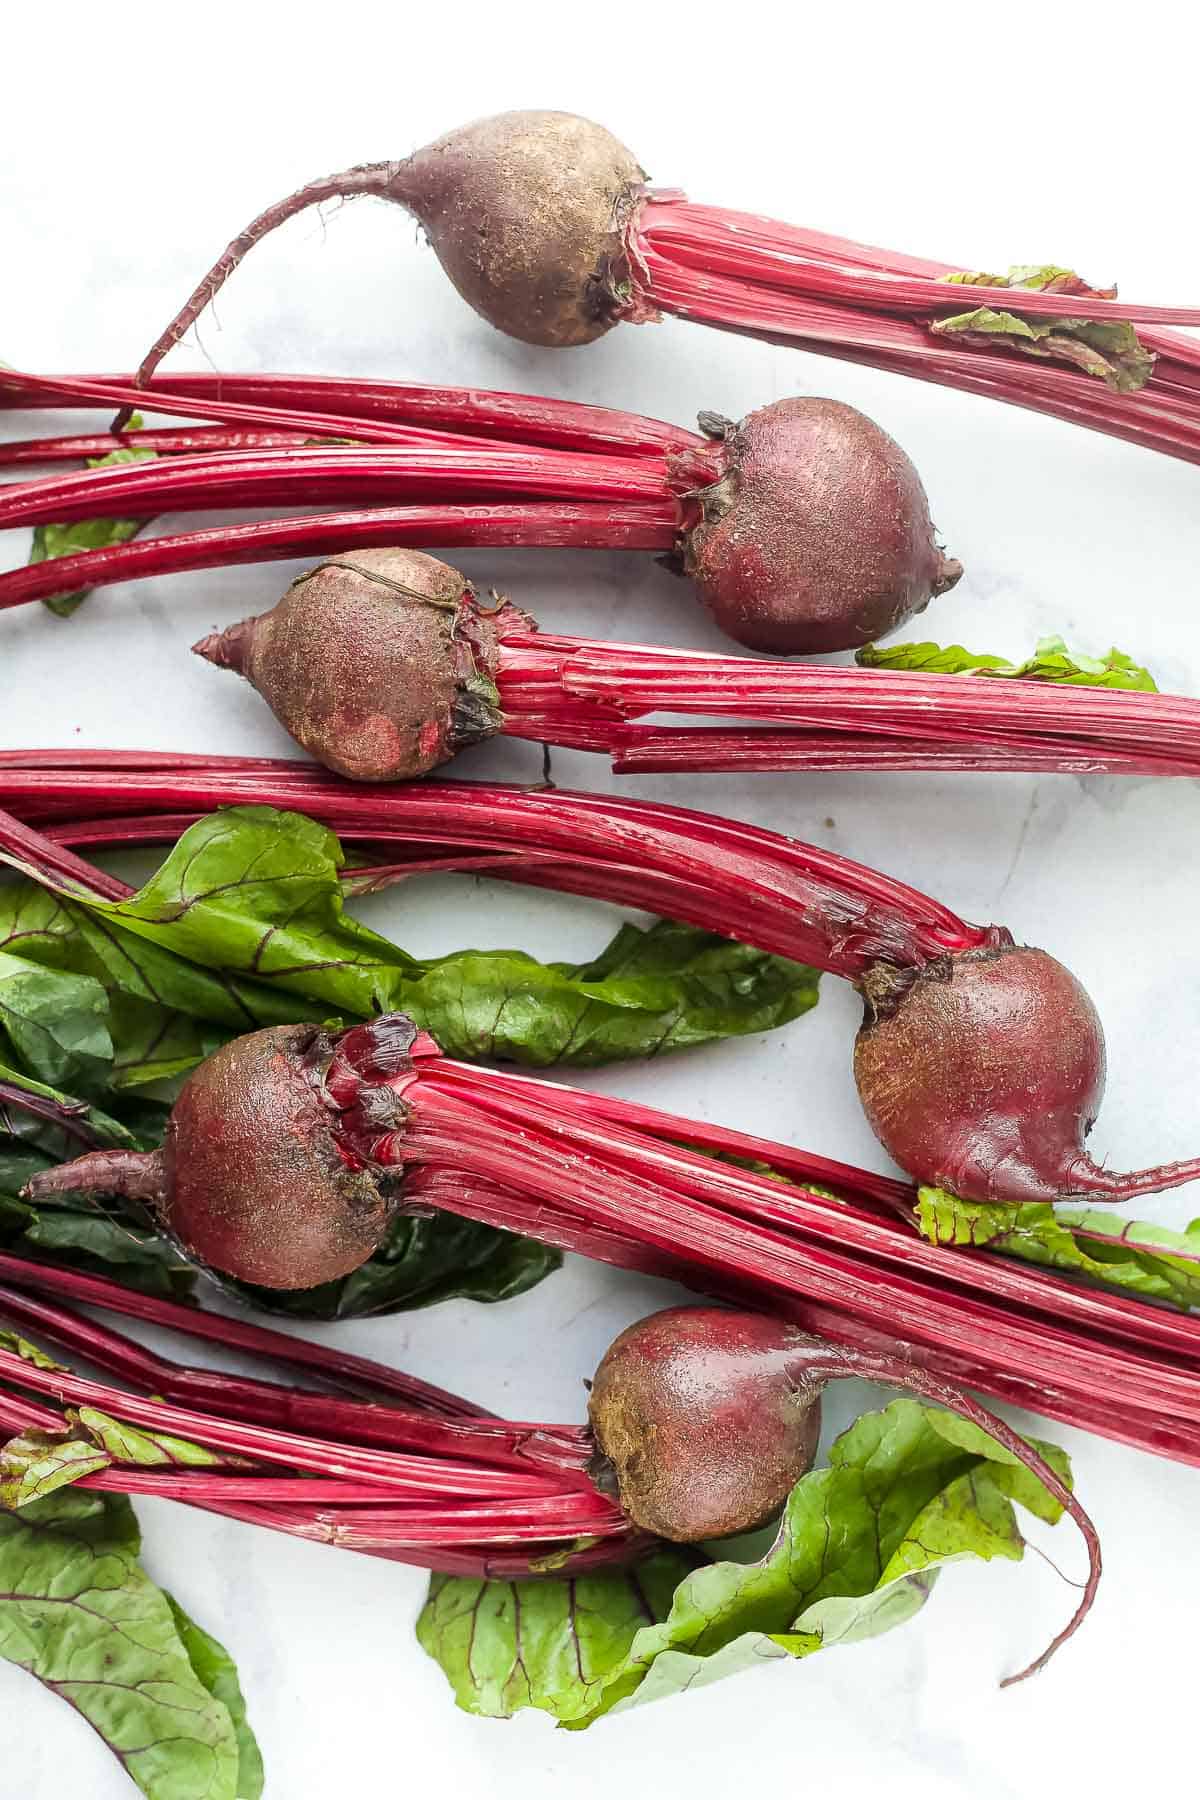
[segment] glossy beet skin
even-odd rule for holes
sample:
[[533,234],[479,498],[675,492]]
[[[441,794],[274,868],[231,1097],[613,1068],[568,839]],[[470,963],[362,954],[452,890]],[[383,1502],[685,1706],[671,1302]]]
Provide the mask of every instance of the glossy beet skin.
[[401,549],[365,549],[327,559],[297,579],[273,609],[204,639],[193,648],[207,660],[245,676],[297,742],[328,767],[351,778],[366,781],[402,780],[421,775],[452,757],[458,749],[498,731],[502,721],[492,680],[496,627],[500,618],[517,616],[511,607],[482,608],[470,584],[457,570],[420,552]]
[[395,1014],[386,1023],[355,1027],[335,1038],[311,1025],[267,1028],[233,1040],[205,1060],[187,1080],[171,1112],[163,1150],[145,1155],[101,1150],[36,1176],[26,1191],[33,1198],[63,1190],[119,1193],[146,1203],[187,1255],[219,1273],[266,1287],[303,1290],[349,1274],[377,1250],[394,1210],[400,1174],[365,1163],[360,1148],[364,1122],[373,1136],[403,1130],[407,1108],[386,1082],[404,1063],[415,1034],[408,1021]]
[[[700,423],[722,440],[720,476],[693,496],[701,516],[684,538],[682,561],[723,631],[747,647],[779,654],[818,653],[862,645],[890,632],[958,582],[963,565],[945,556],[937,544],[924,488],[912,462],[896,442],[858,410],[828,398],[786,398],[751,414],[738,425],[703,414]],[[674,479],[687,481],[692,458],[675,458]]]
[[812,1466],[820,1431],[820,1385],[792,1375],[802,1335],[762,1315],[683,1306],[656,1314],[626,1330],[610,1347],[597,1371],[589,1399],[589,1417],[598,1446],[612,1468],[622,1509],[643,1529],[676,1542],[697,1542],[755,1529],[777,1513],[797,1480]]
[[1196,1164],[1167,1165],[1125,1175],[1094,1164],[1083,1143],[1099,1111],[1105,1084],[1105,1041],[1098,1014],[1084,988],[1066,967],[1042,950],[1002,943],[934,961],[915,971],[876,966],[863,981],[865,1016],[856,1041],[854,1066],[858,1090],[870,1123],[888,1152],[918,1183],[945,1188],[963,1198],[983,1202],[1045,1202],[1078,1194],[1118,1199],[1196,1178]]

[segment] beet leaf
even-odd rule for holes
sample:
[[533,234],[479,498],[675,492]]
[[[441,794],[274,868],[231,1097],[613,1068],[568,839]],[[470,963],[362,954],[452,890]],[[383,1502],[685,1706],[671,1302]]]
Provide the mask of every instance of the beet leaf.
[[[61,896],[65,925],[53,896],[43,896],[51,915],[43,927],[56,960],[104,967],[117,990],[126,994],[125,934],[171,958],[167,971],[154,970],[156,991],[196,1018],[229,1012],[230,996],[256,1017],[235,1022],[236,1032],[276,1019],[365,1018],[382,1011],[405,1010],[451,1054],[465,1058],[589,1066],[773,1028],[800,1016],[816,1003],[818,975],[811,968],[689,926],[662,921],[646,930],[627,924],[597,959],[582,964],[542,963],[523,952],[466,950],[421,962],[347,913],[343,904],[343,849],[333,832],[305,816],[265,807],[234,807],[206,817],[186,831],[150,880],[127,900]],[[8,914],[24,948],[38,902],[29,890],[15,890]],[[181,986],[183,968],[214,972],[226,985],[190,996]],[[84,912],[94,924],[84,947],[68,951],[60,940]],[[145,1050],[122,1066],[126,1085],[158,1066]],[[119,932],[108,955],[96,941],[96,927]],[[174,1056],[180,1061],[187,1045],[172,1039]],[[134,1019],[144,1034],[151,1021]],[[149,984],[136,981],[137,998]]]
[[[671,1596],[665,1590],[674,1557],[583,1581],[498,1583],[434,1575],[417,1637],[442,1668],[464,1710],[502,1718],[525,1706],[547,1711],[571,1729],[582,1729],[608,1712],[677,1693],[772,1659],[803,1657],[831,1646],[861,1641],[905,1622],[923,1607],[944,1563],[967,1556],[1020,1560],[1025,1550],[1013,1502],[1053,1524],[1060,1509],[1038,1482],[973,1425],[938,1409],[904,1398],[861,1417],[831,1447],[828,1467],[806,1474],[791,1492],[774,1544],[757,1562],[713,1561],[683,1575]],[[1069,1483],[1070,1462],[1058,1447],[1038,1442],[1040,1451]]]
[[1112,647],[1103,658],[1092,658],[1068,649],[1062,637],[1049,636],[1039,640],[1033,655],[1018,663],[998,656],[971,652],[960,645],[941,646],[930,641],[865,646],[856,653],[856,660],[861,667],[943,674],[967,674],[1158,693],[1159,689],[1151,674],[1122,651]]
[[1042,1205],[1008,1206],[967,1202],[941,1189],[920,1188],[915,1216],[922,1235],[937,1244],[988,1249],[1187,1309],[1200,1308],[1200,1220],[1193,1221],[1184,1232],[1115,1216],[1096,1209]]
[[255,1758],[247,1743],[244,1764],[250,1787],[239,1781],[242,1759],[239,1729],[225,1700],[216,1696],[217,1675],[228,1692],[227,1656],[215,1645],[210,1653],[198,1637],[186,1643],[167,1597],[151,1582],[137,1562],[141,1541],[131,1506],[120,1496],[64,1490],[14,1513],[0,1510],[0,1656],[22,1667],[74,1706],[102,1737],[149,1800],[253,1800]]

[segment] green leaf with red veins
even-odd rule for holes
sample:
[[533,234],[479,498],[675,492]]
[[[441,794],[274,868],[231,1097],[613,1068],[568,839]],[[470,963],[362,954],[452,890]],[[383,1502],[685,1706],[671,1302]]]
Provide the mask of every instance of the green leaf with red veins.
[[251,1466],[244,1458],[215,1452],[203,1446],[169,1434],[137,1428],[95,1409],[83,1407],[68,1414],[70,1421],[108,1459],[125,1466],[155,1468],[247,1468]]
[[[877,1635],[911,1618],[925,1604],[943,1564],[968,1557],[1019,1560],[1025,1548],[1012,1504],[1016,1501],[1052,1523],[1061,1510],[1030,1473],[974,1425],[908,1398],[862,1417],[831,1446],[829,1467],[808,1473],[791,1492],[773,1546],[756,1562],[712,1561],[683,1575],[669,1598],[662,1580],[647,1608],[635,1606],[627,1571],[582,1580],[504,1583],[435,1576],[418,1627],[418,1641],[440,1663],[463,1709],[499,1718],[529,1706],[553,1713],[567,1728],[581,1729],[613,1710],[678,1693],[774,1659],[794,1659]],[[1070,1462],[1056,1446],[1036,1446],[1069,1484]]]
[[1103,658],[1093,658],[1069,649],[1061,636],[1049,636],[1039,639],[1033,655],[1018,663],[994,655],[970,652],[957,643],[944,647],[930,641],[894,644],[868,644],[856,652],[856,662],[862,667],[936,674],[957,674],[1149,692],[1159,692],[1153,676],[1124,652],[1112,647]]
[[[149,521],[142,520],[90,519],[65,523],[41,525],[35,528],[29,563],[36,564],[66,556],[125,543],[136,537]],[[104,456],[87,460],[88,469],[106,468],[156,459],[157,452],[151,447],[121,446]],[[82,588],[46,598],[42,603],[56,616],[69,617],[93,590]],[[129,421],[129,430],[140,430],[145,422],[135,413]]]
[[98,1473],[109,1467],[110,1459],[102,1449],[62,1434],[30,1429],[0,1446],[0,1508],[17,1510],[87,1476]]
[[132,898],[118,903],[76,900],[78,905],[180,959],[249,982],[255,994],[265,987],[311,1002],[299,1015],[320,1021],[331,1013],[360,1018],[392,1009],[407,1012],[451,1054],[547,1066],[557,1063],[588,1066],[769,1029],[796,1018],[816,1003],[818,977],[812,969],[688,926],[662,921],[647,930],[626,925],[597,959],[583,965],[544,963],[518,950],[462,951],[421,962],[347,913],[343,903],[341,844],[330,830],[303,815],[262,807],[238,807],[204,818],[184,834],[155,875]]
[[132,1509],[122,1497],[66,1488],[15,1513],[0,1511],[0,1656],[26,1670],[67,1701],[92,1725],[148,1800],[239,1800],[239,1744],[231,1713],[196,1674],[167,1601],[138,1565],[140,1539]]
[[[1001,342],[1031,355],[1068,362],[1119,392],[1134,392],[1145,386],[1154,368],[1155,356],[1141,342],[1132,323],[1121,319],[1091,321],[986,306],[929,322],[932,332],[984,347]],[[1061,293],[1115,300],[1116,289],[1094,289],[1071,270],[1052,266],[1013,266],[1007,276],[963,271],[940,278],[948,284],[1009,288],[1015,291]]]
[[1006,1206],[964,1201],[942,1189],[920,1188],[915,1216],[920,1233],[934,1243],[961,1248],[981,1248],[1073,1274],[1187,1310],[1200,1307],[1200,1219],[1182,1232],[1119,1217],[1094,1209],[1044,1205]]

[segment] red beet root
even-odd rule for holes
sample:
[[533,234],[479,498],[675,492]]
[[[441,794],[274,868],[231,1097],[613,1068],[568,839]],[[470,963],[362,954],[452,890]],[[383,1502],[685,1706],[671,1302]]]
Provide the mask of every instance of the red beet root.
[[[357,1076],[347,1077],[348,1058],[364,1053],[362,1033],[346,1032],[337,1041],[312,1026],[261,1029],[215,1051],[188,1079],[172,1111],[162,1153],[98,1152],[42,1173],[31,1185],[31,1193],[99,1189],[149,1202],[167,1231],[198,1261],[238,1279],[281,1289],[308,1288],[348,1274],[376,1250],[391,1216],[397,1179],[373,1170],[345,1149],[339,1132],[360,1086]],[[387,1087],[374,1086],[372,1126],[398,1128],[406,1115],[403,1104]],[[375,1033],[365,1054],[374,1070],[386,1064],[393,1039],[410,1045],[413,1034],[406,1020],[396,1033]]]
[[820,1383],[792,1376],[802,1340],[800,1334],[763,1315],[685,1306],[663,1311],[630,1327],[614,1342],[599,1365],[589,1398],[589,1415],[596,1440],[613,1473],[623,1509],[646,1530],[677,1542],[697,1542],[754,1529],[778,1512],[796,1481],[812,1466],[820,1433]]
[[369,195],[401,204],[420,221],[445,271],[466,302],[497,328],[532,344],[561,347],[588,342],[616,324],[619,315],[607,283],[609,267],[620,251],[619,213],[644,174],[634,158],[605,128],[571,114],[526,110],[493,116],[448,134],[402,161],[367,164],[312,182],[265,211],[234,239],[140,366],[139,385],[148,380],[162,358],[185,333],[252,247],[289,218],[324,201]]
[[829,1380],[858,1375],[919,1394],[976,1423],[1040,1479],[1078,1524],[1089,1549],[1089,1574],[1082,1601],[1068,1626],[1022,1675],[1034,1673],[1081,1624],[1091,1606],[1101,1573],[1100,1542],[1090,1517],[1037,1451],[990,1413],[926,1372],[895,1357],[839,1349],[760,1314],[686,1306],[661,1311],[622,1332],[601,1361],[591,1392],[588,1412],[597,1445],[615,1480],[622,1508],[636,1525],[672,1540],[694,1543],[762,1526],[780,1510],[791,1488],[811,1467],[820,1430],[820,1392]]
[[[465,434],[421,433],[410,443],[266,445],[85,472],[4,491],[0,528],[100,517],[151,517],[164,512],[313,502],[371,504],[371,513],[272,521],[157,542],[155,568],[196,566],[188,550],[199,550],[204,564],[276,558],[303,543],[349,557],[353,544],[388,544],[388,518],[397,543],[582,543],[659,550],[672,565],[692,576],[721,627],[741,642],[783,655],[858,646],[895,628],[957,582],[962,566],[938,550],[920,477],[903,450],[864,415],[838,402],[812,397],[781,400],[734,422],[707,411],[699,417],[709,440],[644,421],[639,428],[675,438],[653,450],[488,442]],[[242,417],[287,423],[286,410],[224,406]],[[507,397],[536,438],[538,402]],[[87,585],[131,571],[91,561]],[[34,378],[25,392],[58,394],[63,384]],[[80,397],[127,390],[70,382]],[[0,604],[13,583],[0,580]]]
[[738,425],[703,414],[700,421],[726,441],[723,474],[698,496],[703,518],[688,535],[682,559],[722,629],[737,641],[760,651],[816,653],[857,646],[890,632],[958,582],[963,565],[944,556],[936,544],[925,492],[914,466],[898,444],[863,414],[841,403],[822,398],[792,398],[754,412]]
[[457,749],[499,730],[501,719],[492,673],[497,619],[512,608],[481,609],[469,583],[456,570],[417,551],[365,549],[323,562],[296,580],[273,610],[204,639],[195,650],[218,666],[237,671],[253,684],[295,739],[325,765],[352,778],[371,782],[419,776],[452,756]]
[[1095,1006],[1073,974],[1046,952],[1002,941],[904,971],[879,963],[862,980],[866,1014],[856,1042],[854,1065],[858,1090],[871,1125],[890,1154],[918,1181],[982,1202],[1044,1202],[1078,1194],[1116,1200],[1189,1181],[1200,1173],[1197,1162],[1182,1162],[1122,1175],[1095,1165],[1083,1146],[1103,1098],[1106,1065],[1103,1032]]

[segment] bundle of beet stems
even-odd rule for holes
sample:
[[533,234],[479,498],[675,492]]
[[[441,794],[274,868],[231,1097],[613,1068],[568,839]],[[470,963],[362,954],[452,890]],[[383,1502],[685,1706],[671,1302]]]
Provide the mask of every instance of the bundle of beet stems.
[[[738,211],[692,203],[678,189],[648,189],[637,157],[601,126],[570,114],[531,111],[501,114],[454,131],[402,160],[364,164],[310,183],[263,211],[234,239],[153,345],[139,368],[138,386],[145,384],[255,244],[296,213],[330,200],[373,196],[400,205],[419,220],[451,281],[474,308],[500,329],[529,342],[558,348],[587,342],[623,320],[642,322],[667,314],[1004,400],[1182,458],[1200,461],[1200,344],[1162,326],[1200,324],[1198,309],[1127,303],[1060,268],[1013,269],[1006,277],[973,272]],[[1151,327],[1134,337],[1129,321]]]
[[[395,1066],[409,1124],[371,1152],[374,1162],[404,1165],[404,1205],[444,1209],[649,1274],[672,1275],[720,1297],[763,1306],[850,1353],[908,1359],[933,1374],[1141,1448],[1200,1464],[1200,1322],[996,1258],[941,1248],[913,1233],[913,1186],[741,1133],[541,1081],[459,1065],[410,1035]],[[863,870],[855,917],[847,896],[847,864],[765,832],[649,804],[619,803],[611,814],[593,797],[428,784],[394,795],[353,793],[310,772],[251,763],[238,770],[178,758],[168,774],[147,754],[106,759],[31,753],[2,759],[0,794],[46,830],[9,820],[2,829],[6,856],[51,885],[119,901],[130,889],[81,860],[69,846],[136,845],[170,836],[203,805],[251,798],[305,806],[361,843],[410,857],[348,875],[352,892],[428,867],[466,867],[709,919],[723,894],[742,907],[721,928],[854,975],[879,955],[916,959],[981,949],[989,935],[888,879]],[[43,1186],[116,1191],[130,1172],[99,1153],[38,1178]],[[712,1154],[765,1164],[790,1186]],[[1157,1179],[1185,1179],[1198,1168],[1180,1164]],[[831,928],[836,878],[840,921]]]
[[[382,499],[391,487],[461,498],[453,503],[259,521],[87,551],[0,575],[0,607],[128,578],[320,551],[344,556],[358,548],[435,542],[565,542],[635,543],[668,551],[683,529],[686,501],[663,485],[671,456],[696,480],[699,460],[716,453],[700,437],[630,415],[519,396],[278,376],[188,377],[170,383],[167,406],[295,422],[295,430],[204,427],[188,432],[134,431],[127,441],[173,453],[156,460],[15,485],[0,492],[0,527],[114,516],[147,518],[165,509],[323,499],[350,489],[361,500]],[[506,734],[607,755],[618,772],[783,769],[971,770],[1188,775],[1200,773],[1200,703],[1176,696],[847,668],[802,668],[544,634],[516,607],[504,607],[489,620],[499,724]],[[0,390],[14,403],[55,403],[67,393],[95,402],[127,391],[113,380],[26,377],[0,372]],[[20,465],[95,454],[115,440],[101,436],[35,440],[0,447],[0,464]],[[303,434],[318,429],[395,435],[395,446],[312,445]],[[733,726],[630,723],[658,712],[747,721]],[[658,506],[661,522],[648,539],[636,537],[636,515]],[[197,648],[214,660],[240,666],[216,637]],[[498,488],[516,499],[508,508],[487,500]],[[572,492],[568,502],[545,497],[555,489]],[[431,670],[407,671],[418,684]],[[243,397],[216,402],[214,391]]]
[[[511,1422],[361,1357],[126,1291],[105,1279],[0,1257],[0,1318],[68,1350],[127,1384],[116,1388],[29,1353],[27,1338],[0,1354],[0,1428],[17,1432],[5,1454],[42,1460],[44,1470],[75,1452],[74,1478],[80,1487],[168,1499],[328,1545],[449,1573],[494,1579],[567,1577],[634,1562],[667,1541],[695,1543],[732,1531],[729,1485],[749,1476],[750,1490],[731,1503],[768,1518],[812,1463],[819,1428],[821,1391],[828,1382],[855,1375],[891,1383],[966,1419],[1032,1472],[1079,1527],[1088,1549],[1089,1572],[1073,1617],[1034,1661],[1003,1686],[1037,1672],[1080,1626],[1093,1604],[1101,1573],[1100,1543],[1094,1524],[1058,1471],[1004,1421],[895,1350],[844,1350],[763,1314],[695,1308],[665,1311],[621,1334],[597,1369],[587,1427]],[[687,1470],[674,1469],[649,1420],[672,1432],[681,1425],[679,1395],[655,1368],[664,1348],[691,1358],[711,1377],[718,1366],[748,1411],[737,1446],[724,1445],[712,1474],[724,1477],[727,1491],[719,1500]],[[61,1303],[66,1298],[301,1370],[326,1386],[303,1388],[176,1363]],[[628,1418],[632,1380],[648,1445],[640,1464],[629,1455]],[[776,1418],[761,1388],[769,1359],[772,1383],[788,1401]],[[759,1370],[747,1380],[745,1343],[758,1349]],[[756,1439],[771,1470],[745,1460]],[[644,1478],[657,1456],[663,1458],[648,1495]],[[638,1519],[644,1508],[654,1516],[651,1530]]]

